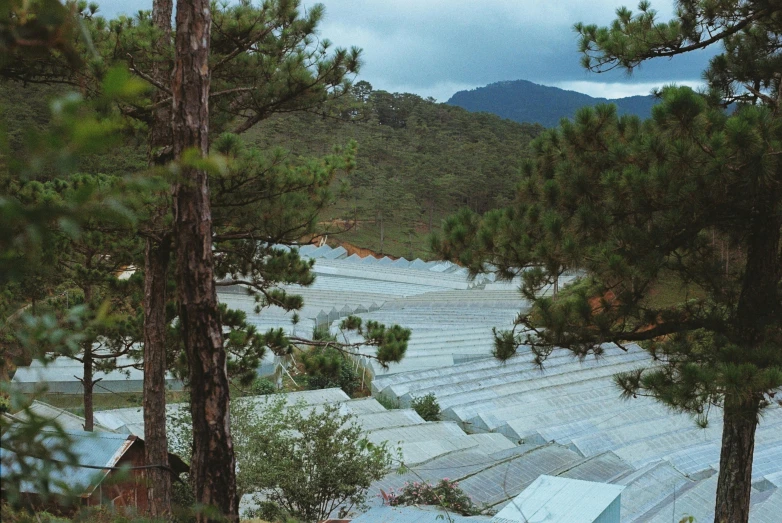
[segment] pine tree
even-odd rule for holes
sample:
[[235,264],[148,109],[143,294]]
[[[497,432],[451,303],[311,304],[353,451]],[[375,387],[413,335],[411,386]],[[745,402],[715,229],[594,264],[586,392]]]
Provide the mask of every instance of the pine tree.
[[[314,41],[315,29],[324,11],[319,5],[301,16],[298,2],[278,1],[255,7],[248,2],[216,8],[211,48],[210,128],[214,134],[229,127],[241,132],[274,113],[315,108],[328,97],[347,93],[347,75],[358,70],[358,50],[336,50],[329,56],[330,43],[326,40]],[[221,258],[221,276],[248,276],[256,290],[263,295],[262,302],[293,308],[301,307],[300,300],[277,292],[265,292],[276,282],[305,283],[313,281],[307,266],[294,253],[282,254],[269,247],[273,242],[291,243],[314,225],[315,211],[327,200],[322,194],[337,168],[328,159],[324,165],[289,165],[270,174],[256,170],[254,184],[263,201],[240,201],[240,192],[223,194],[228,209],[220,215],[228,219],[216,230],[215,245],[231,255]],[[172,92],[164,73],[174,54],[165,20],[170,20],[170,2],[154,2],[152,14],[142,11],[135,19],[124,17],[108,22],[97,16],[95,7],[76,5],[84,30],[73,35],[84,54],[99,53],[103,60],[90,60],[86,67],[72,68],[58,60],[34,62],[35,67],[16,69],[14,78],[27,81],[60,82],[79,86],[88,96],[96,92],[92,84],[103,76],[109,63],[122,63],[154,88],[148,103],[118,103],[123,114],[149,125],[150,164],[163,165],[174,151],[165,137],[171,133],[163,108],[172,103]],[[146,238],[144,335],[149,387],[145,387],[145,404],[151,407],[147,416],[148,461],[152,464],[164,463],[164,424],[161,420],[165,398],[159,380],[167,346],[164,326],[171,322],[165,314],[168,263],[182,264],[173,248],[168,205],[165,197],[151,198],[152,218],[140,227],[140,234]],[[287,346],[292,340],[281,340],[277,334],[260,336],[248,332],[242,335],[247,343],[229,344],[230,348],[240,347],[244,361],[237,360],[237,368],[246,368],[258,356],[259,340],[272,349]],[[381,345],[378,359],[397,362],[405,350],[389,338],[370,336],[369,343]],[[153,510],[165,514],[168,505],[164,487],[152,489]],[[297,216],[281,203],[293,205],[302,221],[285,222]],[[236,216],[257,217],[254,226],[248,221],[241,223]],[[295,185],[308,176],[316,180],[303,187]],[[187,350],[188,362],[192,365],[192,351]],[[276,212],[281,219],[269,220]],[[276,194],[280,201],[269,201]],[[240,191],[254,187],[246,184]]]
[[[782,145],[782,123],[768,107],[748,105],[729,116],[689,88],[666,88],[651,120],[643,123],[632,117],[617,118],[613,105],[579,111],[574,122],[564,122],[534,143],[535,157],[525,165],[515,204],[482,217],[466,211],[445,223],[444,239],[435,246],[447,257],[460,260],[476,272],[493,264],[503,277],[523,276],[523,292],[534,304],[530,312],[520,316],[514,331],[497,333],[495,357],[510,358],[520,344],[529,344],[539,365],[557,347],[565,347],[580,357],[601,353],[600,343],[639,341],[662,366],[616,377],[625,396],[648,395],[678,410],[692,413],[702,420],[712,404],[723,408],[723,434],[715,522],[748,521],[754,435],[760,414],[782,382],[782,361],[779,296],[779,240],[782,167],[776,159]],[[536,297],[540,290],[566,270],[584,271],[585,276],[553,297]],[[680,288],[682,299],[671,304],[657,303],[651,295],[654,287],[673,280]],[[729,265],[719,248],[722,241],[732,246]]]
[[[169,358],[167,354],[167,329],[168,275],[172,252],[172,236],[168,219],[171,205],[169,190],[153,196],[150,206],[153,211],[142,228],[145,244],[143,267],[144,279],[144,305],[142,335],[144,347],[144,385],[143,406],[145,434],[145,461],[147,465],[164,465],[150,468],[148,473],[149,483],[148,494],[150,515],[154,517],[165,516],[171,512],[172,477],[167,469],[169,452],[166,428],[165,377]],[[152,45],[157,58],[151,63],[150,77],[161,85],[170,85],[172,37],[171,25],[173,10],[173,0],[154,0],[151,13]],[[147,155],[150,167],[162,167],[172,160],[172,146],[171,105],[166,103],[167,93],[157,88],[151,100],[154,107],[148,126]]]
[[[117,70],[113,70],[97,85],[95,103],[87,103],[72,96],[59,98],[52,106],[58,124],[44,133],[29,136],[20,143],[29,146],[29,154],[20,156],[8,149],[5,132],[0,141],[0,309],[15,308],[29,298],[30,286],[38,282],[44,295],[56,282],[72,279],[93,290],[113,291],[107,281],[104,263],[112,263],[105,257],[93,257],[94,265],[89,271],[80,261],[69,267],[65,259],[78,260],[92,245],[101,250],[112,241],[111,230],[126,229],[135,219],[134,207],[125,205],[124,198],[132,187],[115,178],[96,175],[74,175],[75,168],[83,157],[111,145],[123,127],[113,112],[105,110],[118,99],[139,90],[139,85]],[[0,22],[0,76],[12,78],[30,73],[35,69],[28,60],[38,63],[52,57],[68,57],[68,65],[76,67],[80,58],[70,38],[78,28],[66,9],[57,2],[12,0],[6,3]],[[3,457],[4,477],[4,497],[12,504],[23,500],[20,486],[33,485],[44,502],[52,489],[52,472],[78,465],[67,435],[55,420],[44,419],[27,410],[21,421],[1,420],[4,450],[12,451]],[[98,314],[86,307],[74,308],[59,318],[50,310],[43,311],[23,307],[14,313],[24,321],[12,327],[15,341],[27,354],[45,361],[45,353],[77,353],[84,340],[98,333],[105,335],[111,326]],[[19,396],[11,391],[14,405],[22,405]],[[0,321],[0,329],[7,327],[5,314]],[[67,501],[67,490],[58,500]],[[32,463],[25,456],[40,458]],[[64,250],[69,256],[59,256]]]
[[[526,168],[517,203],[504,211],[480,218],[465,213],[450,222],[442,249],[477,268],[485,261],[495,261],[507,278],[523,267],[527,295],[565,269],[587,269],[589,277],[555,299],[537,299],[532,313],[522,318],[519,325],[534,329],[529,335],[500,334],[496,354],[507,358],[523,338],[534,342],[537,360],[542,362],[554,346],[565,346],[580,355],[599,351],[599,341],[647,341],[648,351],[668,364],[661,369],[620,376],[617,381],[627,395],[646,393],[675,408],[700,414],[712,403],[723,407],[723,432],[715,514],[715,523],[748,521],[754,436],[760,413],[782,382],[779,305],[780,168],[776,159],[780,143],[780,90],[778,38],[782,30],[779,8],[773,2],[680,0],[673,21],[659,22],[648,1],[640,2],[637,15],[626,8],[618,9],[616,22],[607,27],[577,24],[584,67],[598,72],[619,67],[631,71],[647,59],[683,54],[717,44],[723,47],[704,74],[709,88],[705,97],[684,89],[663,91],[663,104],[654,111],[654,121],[643,124],[628,118],[617,119],[609,108],[581,112],[573,124],[564,124],[537,143],[535,161]],[[685,300],[666,307],[656,306],[648,298],[651,286],[670,277],[682,284]],[[729,117],[716,108],[736,102],[739,110]]]
[[[135,315],[140,305],[137,279],[120,280],[119,276],[140,251],[140,246],[131,223],[119,221],[116,216],[102,217],[96,213],[91,219],[83,221],[79,237],[73,238],[57,230],[58,244],[54,262],[60,276],[58,284],[77,290],[70,298],[70,306],[85,306],[92,316],[101,315],[113,319],[97,328],[85,330],[80,352],[75,354],[63,354],[82,363],[83,369],[82,382],[85,425],[84,431],[92,431],[94,422],[93,400],[94,388],[100,380],[93,378],[96,370],[107,372],[118,369],[116,360],[122,356],[135,355],[136,342]],[[116,190],[121,185],[122,179],[98,175],[75,175],[67,178],[59,178],[44,185],[51,187],[50,191],[67,202],[86,187],[97,187],[96,191]]]

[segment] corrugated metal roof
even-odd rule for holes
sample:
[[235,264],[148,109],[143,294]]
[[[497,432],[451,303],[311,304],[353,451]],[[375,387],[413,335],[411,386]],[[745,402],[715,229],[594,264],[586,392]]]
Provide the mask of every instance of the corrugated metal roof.
[[491,520],[496,523],[514,522],[537,523],[593,523],[624,490],[623,486],[577,480],[545,475],[541,475]]
[[[70,488],[84,496],[89,496],[110,471],[97,469],[90,467],[114,467],[124,454],[138,438],[124,434],[77,431],[64,431],[70,439],[69,449],[75,455],[77,463],[82,466],[67,466],[60,470],[52,470],[49,478],[53,485],[60,483],[67,484]],[[58,433],[52,431],[44,431],[43,444],[54,443]],[[7,464],[9,456],[14,453],[3,447],[3,462]],[[43,462],[35,458],[24,457],[35,468],[40,468],[34,464]],[[0,478],[14,471],[3,467]],[[55,460],[64,458],[55,453],[50,457]],[[34,492],[33,487],[29,486],[28,492]]]

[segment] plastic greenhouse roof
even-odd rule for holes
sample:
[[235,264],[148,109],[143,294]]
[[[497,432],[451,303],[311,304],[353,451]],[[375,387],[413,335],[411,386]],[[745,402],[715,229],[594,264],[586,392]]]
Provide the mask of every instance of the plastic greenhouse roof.
[[659,461],[622,479],[616,482],[626,486],[621,502],[621,510],[623,521],[633,521],[649,511],[668,497],[673,491],[682,492],[692,486],[695,482],[676,470],[669,462]]
[[713,519],[714,505],[718,476],[715,474],[709,478],[699,482],[690,488],[676,493],[675,498],[672,491],[665,503],[655,508],[645,515],[650,523],[667,523],[673,520],[678,521],[693,514],[699,520],[707,521]]
[[378,506],[372,508],[367,512],[352,519],[353,523],[442,523],[442,521],[456,523],[468,523],[481,521],[488,522],[492,518],[481,516],[466,517],[452,512],[448,513],[441,510],[432,509],[428,509],[424,507],[408,507],[402,506],[398,507],[382,506]]
[[575,466],[560,474],[563,477],[588,481],[611,482],[635,470],[627,463],[612,452],[607,452],[602,454],[592,457],[586,459]]
[[782,489],[777,489],[765,500],[752,506],[750,512],[750,521],[753,523],[778,523],[782,512]]
[[593,523],[624,490],[622,486],[576,480],[551,476],[543,475],[538,478],[492,519],[493,522],[557,523]]
[[[84,429],[85,419],[82,417],[40,401],[34,400],[28,409],[33,414],[46,419],[56,421],[63,430],[80,431]],[[93,429],[98,432],[113,432],[112,428],[96,422]],[[23,410],[14,414],[15,419],[23,420],[27,418],[27,411]]]

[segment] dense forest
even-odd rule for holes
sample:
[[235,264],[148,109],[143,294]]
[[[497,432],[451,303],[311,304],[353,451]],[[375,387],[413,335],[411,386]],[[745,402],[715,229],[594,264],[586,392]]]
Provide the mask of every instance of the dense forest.
[[[510,203],[520,163],[528,154],[528,144],[544,129],[539,125],[521,124],[486,113],[471,113],[461,108],[428,100],[412,94],[374,91],[368,82],[358,81],[350,94],[334,100],[323,110],[278,114],[260,123],[245,134],[243,140],[267,150],[281,148],[291,155],[305,157],[329,154],[334,147],[354,141],[359,145],[355,168],[351,174],[338,180],[337,200],[323,214],[321,227],[331,242],[345,241],[394,256],[429,257],[428,234],[438,229],[443,218],[464,206],[481,213]],[[61,89],[53,86],[0,84],[0,106],[15,108],[6,115],[10,146],[21,154],[25,129],[46,127],[50,113],[48,103]],[[85,172],[120,174],[140,171],[146,167],[145,145],[142,138],[130,137],[128,141],[103,154],[84,157],[80,166]]]

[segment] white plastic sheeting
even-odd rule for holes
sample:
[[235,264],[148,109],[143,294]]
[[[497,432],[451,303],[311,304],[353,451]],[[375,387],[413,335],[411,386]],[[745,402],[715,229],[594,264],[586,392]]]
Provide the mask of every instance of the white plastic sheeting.
[[[478,470],[471,469],[460,483],[485,502],[500,507],[503,494],[517,492],[541,473],[626,485],[628,489],[623,498],[623,522],[670,520],[687,512],[699,520],[708,520],[713,512],[715,476],[719,463],[722,418],[720,408],[710,409],[708,426],[698,427],[691,416],[674,412],[650,398],[623,399],[613,380],[616,373],[655,365],[646,352],[631,344],[626,350],[606,346],[604,356],[579,361],[564,350],[555,351],[540,370],[532,364],[530,354],[523,351],[505,364],[484,359],[450,367],[374,377],[373,394],[406,404],[413,398],[432,392],[441,406],[443,419],[455,421],[468,432],[503,434],[515,443],[538,447],[525,458],[528,462],[521,471],[513,464],[521,458]],[[782,409],[774,403],[764,411],[756,436],[753,472],[753,510],[760,514],[771,514],[771,505],[781,514],[780,497],[773,495],[782,483]],[[491,478],[504,468],[500,487]],[[682,506],[673,507],[674,491],[676,497],[682,496]],[[537,454],[545,457],[542,463],[532,458]]]
[[[17,368],[10,385],[20,392],[27,393],[34,393],[44,389],[50,393],[73,394],[83,394],[83,388],[81,380],[84,374],[83,364],[75,359],[64,357],[57,357],[45,366],[35,359],[30,366]],[[134,367],[138,362],[127,356],[121,356],[116,359],[117,370],[103,371],[94,371],[93,380],[98,380],[93,389],[94,394],[111,393],[136,392],[143,392],[143,371]],[[183,386],[182,382],[167,372],[166,379],[166,386],[172,390],[181,390]]]

